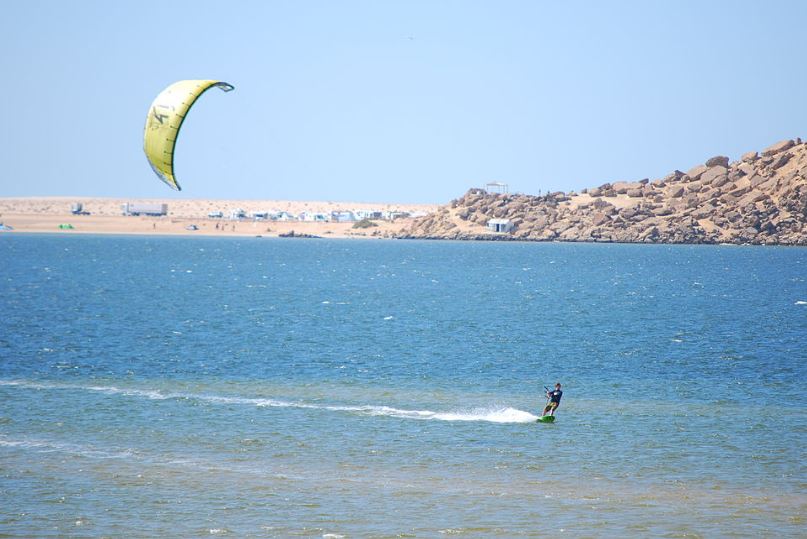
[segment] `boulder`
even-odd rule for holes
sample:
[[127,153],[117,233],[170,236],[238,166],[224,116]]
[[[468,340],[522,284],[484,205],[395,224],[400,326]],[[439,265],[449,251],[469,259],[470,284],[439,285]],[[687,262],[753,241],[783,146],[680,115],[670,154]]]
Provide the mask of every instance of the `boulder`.
[[625,220],[629,220],[636,216],[638,212],[636,207],[629,207],[622,210],[619,215]]
[[715,210],[715,207],[710,204],[709,205],[705,205],[697,209],[692,213],[692,217],[696,219],[706,219],[710,217]]
[[680,187],[675,188],[671,191],[670,196],[673,198],[677,198],[682,197],[685,191],[684,187]]
[[715,156],[706,161],[705,166],[710,168],[715,166],[728,167],[729,159],[727,156]]
[[711,181],[711,186],[714,188],[718,188],[723,186],[729,182],[728,176],[726,175],[722,175],[715,178]]
[[544,228],[549,224],[548,220],[546,216],[538,216],[534,219],[533,224],[534,229],[540,230]]
[[720,200],[724,203],[732,206],[736,205],[737,200],[738,199],[729,193],[723,193],[725,194],[721,195]]
[[759,202],[769,200],[769,198],[767,194],[757,191],[752,191],[740,199],[738,203],[738,207],[742,207]]
[[749,151],[751,152],[744,153],[741,157],[741,161],[748,163],[754,162],[758,157],[758,152],[754,151]]
[[690,180],[696,180],[710,168],[704,165],[700,165],[688,171],[686,175],[690,177]]
[[633,188],[635,189],[631,189],[627,190],[627,196],[633,198],[641,198],[643,195],[643,191],[640,187],[639,189]]
[[712,183],[715,179],[728,173],[728,168],[721,166],[714,166],[707,171],[701,175],[700,179],[703,184],[708,184]]
[[793,147],[795,144],[793,140],[785,140],[777,143],[765,149],[762,153],[762,155],[768,157],[787,150]]
[[728,172],[728,177],[730,181],[736,181],[746,175],[740,170],[738,169],[733,169]]
[[771,164],[771,168],[775,171],[785,165],[792,157],[790,153],[786,153],[781,155]]
[[750,163],[744,162],[737,167],[737,170],[741,172],[744,175],[749,176],[755,173],[755,168]]
[[631,184],[628,182],[616,182],[613,184],[613,188],[617,194],[625,194],[630,187],[631,189]]
[[756,188],[763,183],[767,181],[767,178],[764,177],[759,175],[753,174],[755,175],[750,176],[749,179],[750,185],[752,188]]
[[750,191],[750,186],[738,186],[738,187],[731,191],[730,190],[730,195],[737,198],[741,197]]
[[602,209],[608,207],[613,207],[613,205],[609,202],[602,199],[598,199],[593,202],[592,206],[596,209]]
[[598,212],[593,215],[592,224],[595,226],[600,226],[606,223],[610,222],[610,218],[603,213]]

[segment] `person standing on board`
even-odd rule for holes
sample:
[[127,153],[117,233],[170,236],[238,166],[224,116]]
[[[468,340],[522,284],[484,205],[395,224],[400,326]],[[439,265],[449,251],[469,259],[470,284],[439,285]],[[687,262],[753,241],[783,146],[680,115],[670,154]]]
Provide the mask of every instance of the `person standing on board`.
[[546,395],[549,401],[543,411],[543,416],[549,415],[552,416],[554,415],[554,411],[558,408],[562,395],[561,385],[558,381],[555,385],[554,391],[547,391]]

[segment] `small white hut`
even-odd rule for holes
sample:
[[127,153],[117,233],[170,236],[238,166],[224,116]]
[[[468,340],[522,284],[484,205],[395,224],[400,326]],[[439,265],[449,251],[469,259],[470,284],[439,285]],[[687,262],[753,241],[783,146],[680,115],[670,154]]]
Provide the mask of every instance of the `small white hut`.
[[512,231],[514,227],[512,222],[508,219],[492,219],[487,222],[487,227],[489,231],[497,233],[508,233]]

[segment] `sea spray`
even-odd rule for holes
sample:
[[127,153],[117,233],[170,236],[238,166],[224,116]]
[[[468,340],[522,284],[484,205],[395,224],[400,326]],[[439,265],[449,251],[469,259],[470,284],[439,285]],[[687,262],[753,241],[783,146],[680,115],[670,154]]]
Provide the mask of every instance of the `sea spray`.
[[158,390],[137,388],[123,388],[115,386],[82,385],[41,382],[26,380],[0,380],[0,386],[6,386],[40,390],[59,390],[88,391],[111,395],[138,397],[154,400],[192,400],[217,404],[233,404],[277,408],[291,408],[355,413],[370,416],[383,416],[402,419],[451,421],[480,421],[496,423],[525,423],[534,422],[538,417],[530,413],[510,407],[495,406],[449,411],[413,410],[403,409],[382,405],[363,404],[355,405],[333,405],[309,403],[302,401],[290,401],[265,398],[244,397],[182,392],[162,392]]

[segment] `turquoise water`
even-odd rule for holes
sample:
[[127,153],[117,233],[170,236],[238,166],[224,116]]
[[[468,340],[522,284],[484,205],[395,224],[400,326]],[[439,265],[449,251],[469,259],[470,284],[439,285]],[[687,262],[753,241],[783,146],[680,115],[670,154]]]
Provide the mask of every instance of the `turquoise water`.
[[[807,509],[805,451],[807,436],[807,249],[746,247],[184,238],[12,235],[0,236],[0,534],[7,536],[124,536],[391,537],[642,536],[697,537],[803,536]],[[545,385],[563,382],[565,394],[554,424],[535,424]]]

